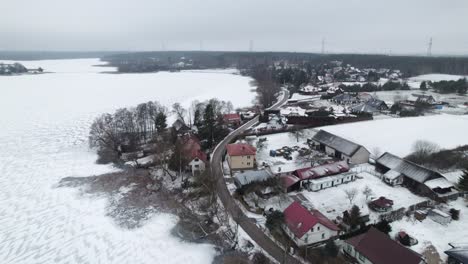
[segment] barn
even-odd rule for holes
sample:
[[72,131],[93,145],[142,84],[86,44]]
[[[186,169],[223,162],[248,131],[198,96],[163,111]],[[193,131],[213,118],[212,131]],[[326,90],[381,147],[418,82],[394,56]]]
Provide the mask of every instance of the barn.
[[324,130],[320,130],[311,140],[313,145],[317,150],[322,151],[333,157],[338,159],[343,160],[351,164],[358,164],[367,163],[369,160],[370,153],[364,146],[360,145],[338,136],[330,133]]

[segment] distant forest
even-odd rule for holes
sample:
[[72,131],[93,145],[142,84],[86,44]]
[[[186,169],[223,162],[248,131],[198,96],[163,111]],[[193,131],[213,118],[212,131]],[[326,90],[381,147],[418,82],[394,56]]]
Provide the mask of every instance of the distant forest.
[[[234,52],[170,51],[162,52],[142,52],[119,54],[114,54],[102,57],[103,61],[107,61],[114,66],[120,66],[139,65],[144,72],[145,67],[149,71],[166,70],[173,64],[179,62],[181,58],[192,63],[190,67],[199,69],[208,68],[215,68],[236,67],[240,69],[248,69],[260,65],[270,65],[276,61],[286,60],[291,63],[300,63],[307,62],[313,64],[321,64],[336,60],[361,68],[384,68],[397,69],[401,70],[405,77],[431,73],[440,73],[462,75],[468,75],[468,57],[440,57],[406,56],[372,55],[356,54],[325,54],[282,52]],[[132,69],[137,73],[141,69]]]

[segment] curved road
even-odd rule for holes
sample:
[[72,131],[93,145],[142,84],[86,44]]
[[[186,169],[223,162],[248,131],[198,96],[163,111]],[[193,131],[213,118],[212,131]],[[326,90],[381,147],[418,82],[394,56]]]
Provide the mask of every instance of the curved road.
[[[217,177],[217,186],[218,194],[225,208],[232,217],[253,240],[266,252],[280,263],[301,263],[299,260],[288,254],[266,235],[264,233],[255,223],[244,214],[230,194],[225,181],[222,166],[222,159],[227,145],[237,136],[258,122],[258,116],[257,116],[240,127],[231,133],[221,142],[217,145],[213,153],[211,163],[213,176]],[[269,109],[277,109],[287,101],[289,97],[288,91],[283,91],[282,94],[283,97]]]

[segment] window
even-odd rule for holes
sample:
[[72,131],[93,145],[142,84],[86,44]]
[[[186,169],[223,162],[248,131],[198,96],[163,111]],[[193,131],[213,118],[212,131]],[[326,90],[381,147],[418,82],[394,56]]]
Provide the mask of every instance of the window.
[[197,164],[193,167],[198,168],[199,168],[199,165]]
[[252,156],[247,156],[247,159],[250,159],[251,157]]
[[252,164],[249,162],[247,162],[247,165],[250,166]]
[[312,232],[314,232],[314,228],[312,226],[311,231]]
[[322,236],[322,239],[325,239],[325,234],[323,232]]
[[320,230],[320,226],[318,226],[317,228],[318,232]]

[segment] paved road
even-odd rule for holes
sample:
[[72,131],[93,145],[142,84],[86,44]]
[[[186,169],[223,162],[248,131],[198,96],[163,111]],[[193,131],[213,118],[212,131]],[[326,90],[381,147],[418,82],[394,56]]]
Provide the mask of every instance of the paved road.
[[[223,141],[218,144],[213,153],[211,163],[213,174],[217,179],[217,184],[218,194],[225,208],[233,218],[252,239],[271,256],[281,263],[301,263],[299,260],[288,254],[267,236],[264,233],[253,221],[248,218],[238,206],[227,188],[222,169],[222,158],[224,154],[227,143],[228,144],[237,136],[253,125],[258,122],[258,117],[256,117],[249,121],[227,136]],[[269,109],[277,109],[286,102],[289,96],[288,92],[284,90],[283,97],[277,102]]]

